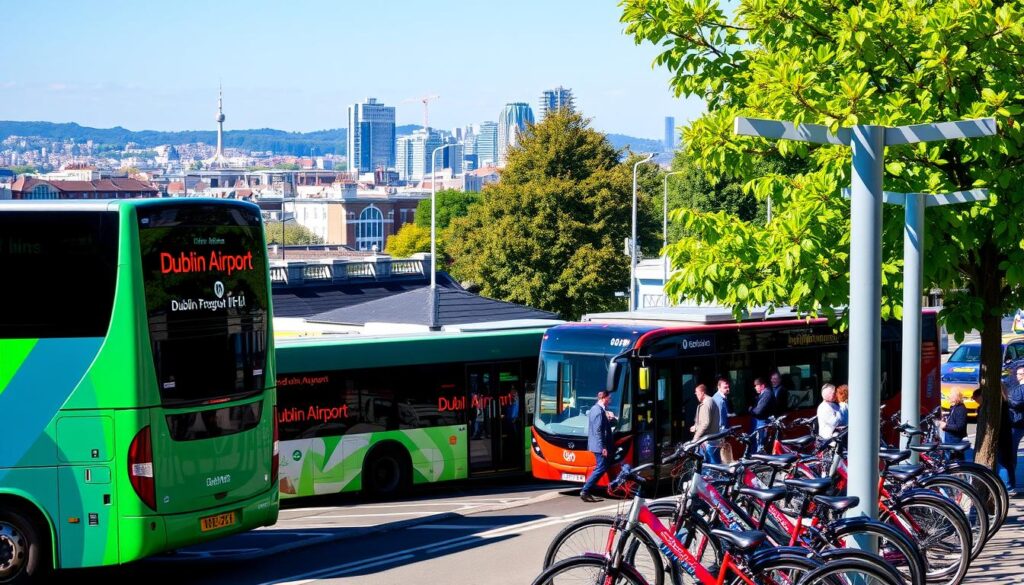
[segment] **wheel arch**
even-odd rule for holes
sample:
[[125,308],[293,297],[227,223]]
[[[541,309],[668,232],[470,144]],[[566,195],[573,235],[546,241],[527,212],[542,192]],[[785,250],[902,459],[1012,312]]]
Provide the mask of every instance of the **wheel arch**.
[[32,495],[22,490],[12,490],[8,489],[0,491],[0,509],[14,509],[25,514],[30,521],[38,528],[46,530],[49,535],[50,547],[50,563],[54,569],[59,569],[59,561],[57,531],[53,519],[45,510],[44,506]]

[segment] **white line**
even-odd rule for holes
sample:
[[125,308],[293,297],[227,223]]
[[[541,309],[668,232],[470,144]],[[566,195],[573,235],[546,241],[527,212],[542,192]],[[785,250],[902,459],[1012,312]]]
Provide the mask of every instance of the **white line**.
[[408,516],[429,515],[425,512],[395,512],[393,513],[361,514],[324,515],[318,515],[314,518],[325,518],[329,519],[348,518],[374,517],[393,516]]
[[323,570],[313,572],[297,576],[298,578],[307,577],[314,577],[309,579],[290,581],[285,582],[281,581],[271,581],[260,585],[301,585],[319,580],[323,578],[338,576],[348,573],[381,565],[390,564],[410,559],[415,556],[411,554],[403,554],[405,555],[396,556],[371,562],[362,561]]
[[423,525],[412,526],[408,529],[421,530],[454,530],[477,529],[492,529],[502,526],[500,525],[454,524],[421,524]]

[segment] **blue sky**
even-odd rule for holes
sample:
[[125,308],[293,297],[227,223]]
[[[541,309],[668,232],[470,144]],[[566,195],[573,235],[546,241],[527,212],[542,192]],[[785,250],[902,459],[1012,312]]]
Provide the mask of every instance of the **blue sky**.
[[491,1],[487,0],[379,1],[203,2],[192,0],[127,2],[81,0],[4,2],[5,29],[23,31],[0,45],[0,119],[76,122],[87,126],[166,130],[213,128],[218,81],[224,84],[226,129],[269,127],[301,132],[346,126],[346,106],[370,95],[398,108],[398,123],[422,123],[422,107],[414,98],[435,93],[441,97],[430,106],[430,125],[447,128],[496,118],[504,102],[525,101],[535,108],[541,90],[559,85],[572,88],[578,105],[600,130],[661,139],[664,116],[675,115],[678,124],[701,114],[701,101],[675,99],[668,87],[669,72],[650,67],[657,50],[649,45],[637,46],[623,32],[614,0]]

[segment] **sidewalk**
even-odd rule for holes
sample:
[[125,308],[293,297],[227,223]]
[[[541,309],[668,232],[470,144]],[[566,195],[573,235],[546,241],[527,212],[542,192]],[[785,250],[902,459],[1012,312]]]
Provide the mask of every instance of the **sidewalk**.
[[982,553],[972,564],[964,583],[1000,585],[1015,583],[1024,583],[1024,525],[1024,498],[1011,498],[1008,516],[1003,526],[986,545]]

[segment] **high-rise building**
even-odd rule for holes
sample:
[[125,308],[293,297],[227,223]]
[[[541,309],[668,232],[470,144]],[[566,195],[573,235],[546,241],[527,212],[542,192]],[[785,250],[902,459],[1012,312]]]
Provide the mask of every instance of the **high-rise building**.
[[507,104],[501,113],[498,124],[498,166],[506,165],[509,148],[518,145],[520,141],[520,133],[524,131],[528,125],[534,123],[534,117],[532,109],[528,104],[521,102]]
[[[408,181],[418,181],[429,175],[431,170],[430,156],[433,151],[444,144],[440,136],[436,131],[430,130],[429,134],[423,130],[416,130],[412,135],[400,137],[396,142],[396,163],[395,167],[399,174],[400,179]],[[435,159],[438,171],[443,167],[443,154],[439,153]]]
[[677,146],[676,136],[675,119],[671,116],[667,116],[665,119],[664,150],[668,152],[674,151]]
[[374,98],[367,98],[363,104],[356,103],[348,107],[348,120],[347,153],[350,172],[361,173],[372,172],[379,168],[394,168],[396,164],[396,135],[395,108],[383,105]]
[[539,101],[539,111],[538,121],[543,121],[549,113],[563,109],[574,111],[574,98],[571,89],[559,86],[555,88],[544,91]]
[[498,161],[498,124],[495,122],[488,121],[480,124],[479,131],[477,135],[475,154],[477,155],[477,168],[497,165]]

